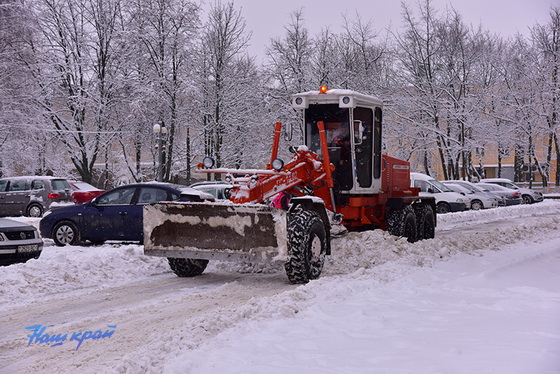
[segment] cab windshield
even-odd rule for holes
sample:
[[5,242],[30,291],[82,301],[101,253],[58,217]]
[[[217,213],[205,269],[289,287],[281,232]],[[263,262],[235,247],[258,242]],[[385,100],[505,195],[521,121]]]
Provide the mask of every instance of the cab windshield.
[[324,104],[322,105],[310,105],[305,113],[306,133],[306,144],[308,148],[322,157],[322,153],[319,132],[317,125],[318,121],[323,121],[324,123],[330,161],[335,167],[333,174],[333,179],[335,183],[335,189],[340,190],[348,190],[352,189],[353,183],[353,175],[350,130],[350,113],[348,108],[341,108],[336,104]]
[[308,148],[319,155],[321,155],[321,149],[317,122],[323,121],[325,126],[327,144],[331,146],[341,141],[345,138],[349,139],[350,135],[349,118],[349,110],[346,108],[341,108],[336,104],[330,104],[326,105],[309,105],[309,108],[305,111],[306,133],[306,144]]

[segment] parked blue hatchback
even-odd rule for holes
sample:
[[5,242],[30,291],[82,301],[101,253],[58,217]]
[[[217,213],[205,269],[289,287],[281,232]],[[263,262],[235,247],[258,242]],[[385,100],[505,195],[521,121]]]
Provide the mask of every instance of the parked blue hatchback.
[[213,200],[213,195],[184,186],[166,183],[153,182],[127,185],[115,188],[102,194],[89,202],[79,205],[58,208],[46,213],[40,222],[40,233],[43,238],[52,238],[57,246],[72,245],[87,240],[98,245],[108,240],[131,241],[143,241],[143,205],[163,201],[196,201]]

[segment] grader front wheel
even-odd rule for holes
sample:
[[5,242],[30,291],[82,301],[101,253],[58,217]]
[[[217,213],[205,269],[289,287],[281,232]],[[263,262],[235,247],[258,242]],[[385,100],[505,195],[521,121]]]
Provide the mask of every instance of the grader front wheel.
[[192,277],[197,276],[203,273],[209,261],[201,259],[181,258],[168,258],[169,264],[172,270],[177,276],[182,277]]
[[316,212],[307,210],[302,210],[291,213],[288,217],[288,242],[289,258],[285,265],[286,273],[290,282],[296,284],[304,284],[319,277],[323,268],[328,240],[324,225],[320,217]]

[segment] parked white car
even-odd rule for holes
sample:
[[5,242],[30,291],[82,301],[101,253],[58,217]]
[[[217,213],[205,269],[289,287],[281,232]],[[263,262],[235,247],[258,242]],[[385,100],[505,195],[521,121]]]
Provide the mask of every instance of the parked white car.
[[510,180],[505,178],[489,178],[487,179],[483,179],[479,182],[497,184],[507,188],[518,190],[520,193],[524,204],[530,204],[543,201],[544,197],[542,193],[531,189],[521,187],[517,185]]
[[515,189],[511,189],[494,183],[489,183],[479,182],[478,185],[492,192],[505,197],[505,204],[506,206],[522,204],[523,200],[519,191]]
[[463,195],[454,191],[440,182],[425,174],[415,172],[411,172],[411,186],[416,187],[420,189],[420,196],[431,196],[435,198],[436,202],[436,209],[437,213],[443,213],[464,211],[467,207],[467,203],[470,208],[470,200]]
[[0,218],[0,265],[9,265],[14,263],[25,262],[33,258],[39,258],[43,248],[43,242],[37,230],[34,226],[11,219]]
[[[493,208],[500,206],[501,197],[472,183],[468,181],[460,180],[449,180],[447,181],[443,181],[444,184],[450,186],[455,185],[460,187],[466,190],[468,195],[471,199],[471,209],[473,210]],[[503,205],[505,205],[505,198],[504,201]]]

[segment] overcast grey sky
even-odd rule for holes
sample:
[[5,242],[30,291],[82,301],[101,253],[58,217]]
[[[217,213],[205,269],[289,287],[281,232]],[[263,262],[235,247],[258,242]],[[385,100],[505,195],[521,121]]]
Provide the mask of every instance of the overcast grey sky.
[[[265,49],[271,37],[280,37],[284,35],[284,28],[290,20],[290,13],[303,7],[305,24],[312,35],[316,35],[320,30],[322,26],[330,26],[334,32],[339,32],[342,21],[342,14],[347,14],[351,19],[358,11],[363,21],[371,20],[375,29],[381,34],[385,34],[388,27],[394,31],[398,30],[401,24],[401,0],[396,0],[233,0],[237,8],[241,8],[242,14],[246,22],[247,30],[253,32],[249,54],[257,56],[264,56]],[[519,32],[528,35],[528,28],[537,23],[544,24],[548,22],[550,7],[555,6],[560,6],[560,0],[433,0],[433,4],[437,9],[444,10],[448,6],[453,6],[463,17],[466,22],[475,26],[481,24],[490,31],[499,33],[504,36],[509,36]],[[404,0],[415,10],[417,9],[417,0]]]

